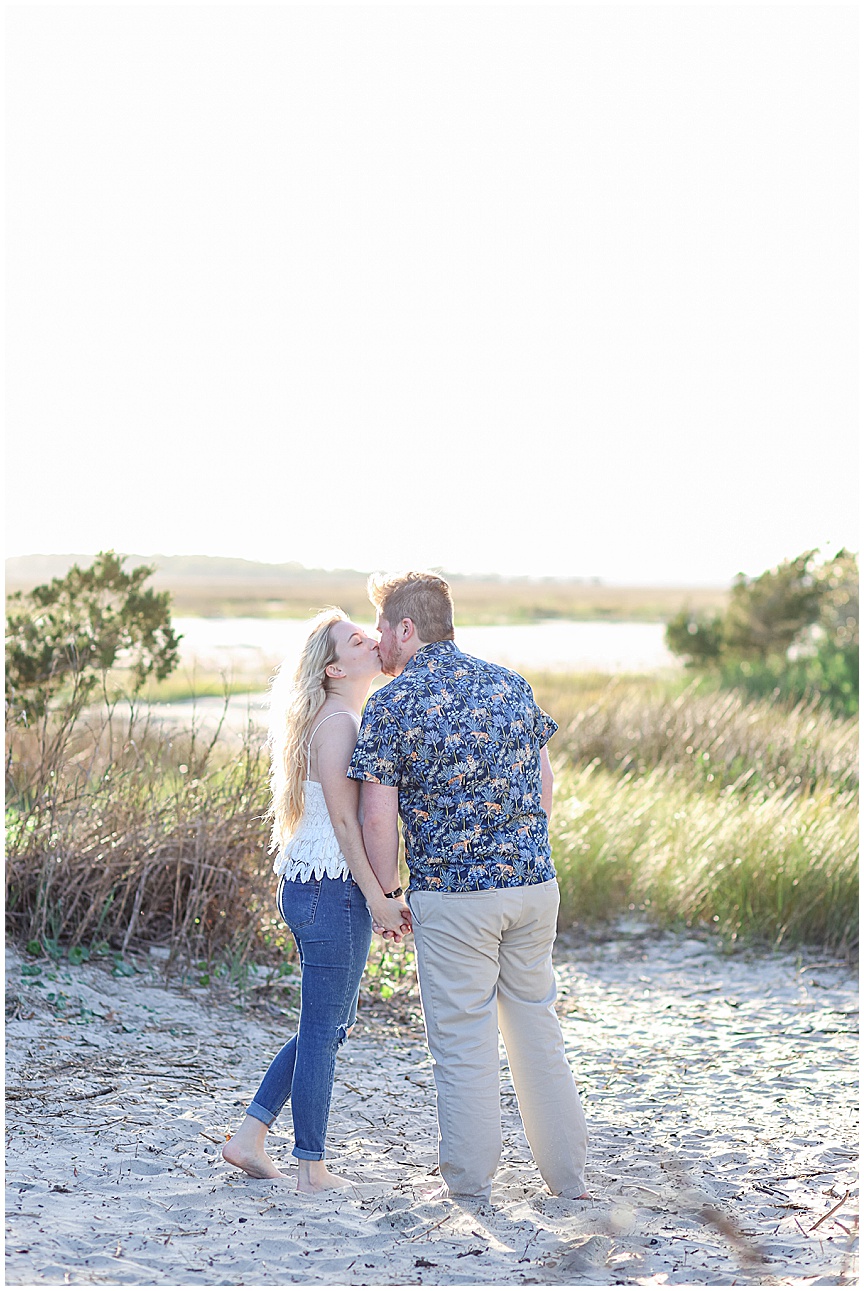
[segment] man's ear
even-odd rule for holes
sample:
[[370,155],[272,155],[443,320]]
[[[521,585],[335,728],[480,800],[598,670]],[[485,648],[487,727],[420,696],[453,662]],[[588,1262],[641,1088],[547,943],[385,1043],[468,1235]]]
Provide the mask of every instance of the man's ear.
[[412,619],[407,617],[400,620],[399,631],[399,637],[402,642],[406,642],[410,640],[412,635],[416,634],[416,628]]

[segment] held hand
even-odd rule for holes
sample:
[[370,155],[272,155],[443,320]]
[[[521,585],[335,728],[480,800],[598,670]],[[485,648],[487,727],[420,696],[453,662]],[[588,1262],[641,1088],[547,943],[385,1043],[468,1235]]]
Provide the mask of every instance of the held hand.
[[[385,940],[392,941],[396,945],[400,945],[406,936],[410,935],[414,931],[407,924],[403,924],[399,932],[385,931],[380,931],[379,935]],[[379,932],[379,930],[373,926],[373,931]]]
[[410,910],[407,914],[407,919],[403,921],[399,933],[388,934],[384,934],[385,938],[392,936],[395,944],[401,944],[405,937],[413,933],[413,927],[410,921]]
[[404,902],[397,898],[382,898],[372,910],[373,931],[380,934],[386,938],[392,938],[398,945],[404,936],[410,933],[412,929],[410,910]]
[[403,927],[400,933],[384,932],[381,935],[384,940],[392,940],[395,945],[400,945],[406,936],[410,935],[412,930],[403,925]]

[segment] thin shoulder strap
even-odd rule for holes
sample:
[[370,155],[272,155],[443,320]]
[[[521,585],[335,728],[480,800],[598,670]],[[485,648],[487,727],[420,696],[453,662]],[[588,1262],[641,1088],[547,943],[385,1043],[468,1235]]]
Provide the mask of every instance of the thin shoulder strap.
[[311,746],[315,735],[322,725],[332,717],[339,715],[349,715],[356,723],[356,715],[349,710],[338,710],[329,714],[318,723],[310,734],[307,747],[307,779],[309,778],[311,770]]

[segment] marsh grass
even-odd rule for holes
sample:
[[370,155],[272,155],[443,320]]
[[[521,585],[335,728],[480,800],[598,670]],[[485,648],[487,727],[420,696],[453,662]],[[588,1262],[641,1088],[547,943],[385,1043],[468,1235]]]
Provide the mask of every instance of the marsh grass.
[[[157,565],[153,588],[171,593],[173,614],[225,617],[310,618],[324,605],[340,604],[349,616],[366,620],[371,612],[366,591],[367,574],[356,570],[314,570],[295,565],[276,566],[232,559],[175,557],[132,557]],[[448,574],[453,590],[458,625],[532,622],[538,619],[601,619],[635,621],[665,621],[686,607],[693,611],[721,611],[728,602],[729,592],[723,588],[677,587],[612,587],[592,579],[535,578]],[[73,559],[60,557],[27,557],[7,562],[7,591],[26,591],[47,579],[65,576]]]
[[268,880],[272,863],[267,853],[267,779],[259,732],[251,732],[229,753],[217,732],[165,732],[146,717],[112,707],[98,718],[90,714],[58,750],[48,728],[13,733],[7,768],[7,920],[24,941],[91,947],[105,943],[122,951],[148,944],[166,945],[189,958],[206,959],[228,950],[245,958],[280,936]]
[[667,769],[657,767],[645,775],[615,775],[597,763],[581,768],[559,766],[551,842],[562,895],[562,923],[612,918],[628,911],[660,925],[708,926],[732,942],[740,939],[769,941],[773,944],[811,942],[843,953],[856,943],[858,922],[857,801],[853,790],[836,791],[828,784],[790,794],[779,788],[742,795],[730,786],[716,790],[701,789]]
[[264,670],[254,673],[244,673],[220,671],[198,667],[188,668],[182,667],[163,681],[150,681],[142,692],[141,698],[148,703],[176,703],[202,697],[223,697],[227,695],[245,694],[266,689],[272,669]]
[[[728,600],[728,591],[718,588],[631,588],[555,579],[501,579],[449,575],[455,602],[456,626],[510,623],[529,623],[551,619],[664,622],[685,607],[700,611],[721,610]],[[292,618],[308,619],[324,605],[339,604],[350,617],[366,621],[370,615],[365,575],[335,572],[327,575],[272,582],[252,580],[176,579],[156,574],[154,586],[171,591],[173,611],[176,616]]]
[[[608,919],[630,911],[661,924],[714,928],[731,941],[811,942],[846,951],[857,938],[856,723],[807,706],[790,707],[694,687],[679,679],[554,676],[532,678],[538,700],[561,725],[551,748],[558,768],[551,841],[562,892],[562,922]],[[171,961],[209,978],[214,963],[228,964],[239,981],[249,963],[289,963],[295,956],[292,940],[275,911],[269,838],[267,769],[262,732],[249,725],[243,733],[162,726],[143,708],[113,702],[67,726],[50,718],[34,729],[9,731],[7,765],[7,921],[17,940],[53,955],[128,954],[156,944],[170,949]],[[401,993],[413,978],[409,955],[373,948],[365,990],[383,999]]]
[[610,918],[631,911],[657,924],[713,928],[731,942],[744,938],[782,943],[811,942],[844,951],[856,942],[858,925],[857,814],[857,723],[812,704],[771,703],[682,678],[533,675],[536,699],[560,724],[551,748],[558,769],[551,834],[562,899],[562,922]]
[[560,724],[551,749],[575,766],[597,763],[616,774],[643,776],[659,767],[706,789],[732,786],[740,793],[780,789],[791,794],[825,784],[838,792],[858,786],[858,725],[855,719],[839,718],[815,704],[786,704],[749,699],[737,691],[727,691],[678,678],[614,677],[587,674],[583,677],[542,674],[530,677],[537,700]]

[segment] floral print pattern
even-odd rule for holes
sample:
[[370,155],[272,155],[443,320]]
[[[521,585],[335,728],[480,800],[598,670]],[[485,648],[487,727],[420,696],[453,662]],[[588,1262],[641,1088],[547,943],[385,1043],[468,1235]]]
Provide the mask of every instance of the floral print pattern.
[[429,644],[417,652],[400,675],[369,698],[347,776],[398,788],[400,812],[412,889],[446,892],[476,891],[544,882],[556,877],[550,853],[546,815],[542,807],[539,750],[557,730],[557,725],[535,702],[529,684],[516,673],[462,653],[451,640]]

